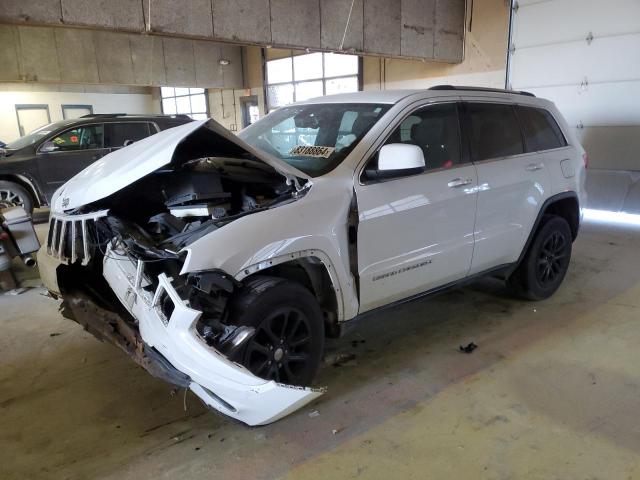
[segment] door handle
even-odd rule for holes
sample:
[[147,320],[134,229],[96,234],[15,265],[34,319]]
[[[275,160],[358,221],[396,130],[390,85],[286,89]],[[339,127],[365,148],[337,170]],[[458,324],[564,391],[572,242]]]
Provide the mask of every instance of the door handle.
[[455,188],[468,185],[472,183],[474,179],[468,178],[466,179],[456,178],[452,180],[447,184],[449,188]]
[[530,171],[535,171],[540,170],[544,168],[544,164],[540,163],[529,163],[525,168],[525,170]]

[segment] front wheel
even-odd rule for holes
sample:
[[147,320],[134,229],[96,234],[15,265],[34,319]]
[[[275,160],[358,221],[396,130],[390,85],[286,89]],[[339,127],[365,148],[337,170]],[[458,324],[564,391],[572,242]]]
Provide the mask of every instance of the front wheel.
[[298,283],[275,277],[264,276],[248,280],[243,291],[233,304],[232,309],[233,324],[244,326],[250,326],[256,329],[255,335],[248,341],[242,353],[242,364],[258,377],[287,384],[302,386],[309,386],[313,380],[320,364],[324,345],[324,324],[322,312],[314,295],[306,288]]
[[556,216],[551,216],[543,218],[543,224],[539,228],[522,262],[508,281],[519,296],[532,300],[541,300],[549,297],[558,289],[564,278],[568,269],[572,248],[572,238],[571,229],[564,218]]
[[33,201],[28,191],[20,185],[9,181],[0,180],[0,209],[18,206],[23,207],[28,214],[31,214],[33,210]]

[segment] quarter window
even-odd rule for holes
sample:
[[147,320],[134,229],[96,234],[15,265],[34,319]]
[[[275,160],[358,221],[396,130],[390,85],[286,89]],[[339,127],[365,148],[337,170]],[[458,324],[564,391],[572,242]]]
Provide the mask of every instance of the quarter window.
[[566,146],[566,141],[557,123],[550,113],[542,109],[530,107],[517,106],[516,108],[525,136],[525,142],[528,152],[547,150]]
[[103,124],[96,125],[88,125],[74,128],[66,131],[58,135],[51,140],[57,148],[58,151],[71,151],[91,149],[99,149],[103,148]]
[[524,152],[522,141],[522,136],[516,116],[511,105],[476,103],[468,103],[467,108],[469,138],[473,159],[477,161],[519,154]]
[[431,170],[441,168],[450,168],[461,162],[460,147],[459,125],[456,105],[452,103],[426,107],[416,111],[406,118],[402,122],[385,143],[389,144],[396,143],[404,143],[419,146],[424,154],[426,169]]

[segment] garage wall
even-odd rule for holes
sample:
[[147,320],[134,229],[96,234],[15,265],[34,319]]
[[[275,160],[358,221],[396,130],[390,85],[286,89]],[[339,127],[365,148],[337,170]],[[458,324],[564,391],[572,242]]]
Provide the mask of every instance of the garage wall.
[[[100,84],[176,86],[226,88],[238,88],[243,86],[242,61],[241,47],[209,41],[143,35],[84,29],[5,25],[0,24],[0,82],[20,82]],[[230,63],[224,66],[218,62],[223,59]]]
[[399,57],[420,58],[456,63],[462,61],[464,0],[199,0],[3,0],[0,4],[0,22],[24,24],[75,25],[131,32],[223,40],[227,42],[319,50],[340,51]]
[[87,86],[77,85],[44,85],[0,84],[0,141],[9,142],[19,138],[19,132],[16,114],[15,105],[34,104],[45,104],[49,106],[49,110],[52,122],[63,119],[61,104],[76,105],[93,105],[93,113],[160,113],[160,103],[155,89],[146,87]]
[[[257,96],[260,117],[265,116],[265,104],[263,82],[263,71],[262,48],[253,46],[242,47],[244,82],[244,89],[208,89],[209,112],[211,117],[233,132],[238,132],[242,127],[242,114],[240,96]],[[270,49],[266,51],[272,51],[277,49]]]
[[513,17],[510,85],[516,89],[523,89],[554,101],[577,133],[590,157],[590,169],[640,170],[640,66],[640,0],[553,0],[542,2],[535,0],[518,0]]
[[473,0],[473,11],[467,10],[464,56],[462,63],[456,65],[428,62],[364,57],[364,90],[404,88],[426,88],[439,84],[468,85],[504,88],[509,16],[508,0]]

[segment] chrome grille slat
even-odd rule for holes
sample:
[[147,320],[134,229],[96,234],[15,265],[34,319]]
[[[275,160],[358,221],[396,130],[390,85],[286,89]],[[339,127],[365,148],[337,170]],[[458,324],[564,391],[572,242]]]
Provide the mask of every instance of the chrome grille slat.
[[71,233],[72,231],[71,240],[71,263],[75,263],[76,259],[77,259],[76,252],[76,221],[72,221],[71,224]]
[[63,254],[63,250],[66,238],[66,227],[68,222],[64,221],[63,221],[61,226],[60,233],[60,238],[59,243],[57,247],[57,258],[61,260],[65,259],[64,258]]
[[71,215],[52,213],[49,224],[50,231],[47,237],[47,241],[46,250],[49,255],[64,263],[73,263],[81,259],[83,265],[87,265],[91,259],[90,240],[90,233],[89,224],[93,224],[96,220],[105,216],[108,214],[108,210],[101,211],[78,215]]

